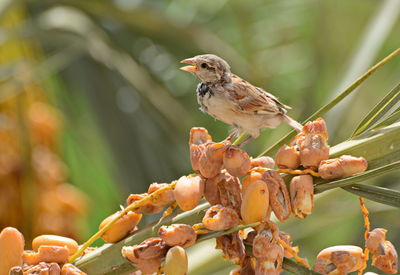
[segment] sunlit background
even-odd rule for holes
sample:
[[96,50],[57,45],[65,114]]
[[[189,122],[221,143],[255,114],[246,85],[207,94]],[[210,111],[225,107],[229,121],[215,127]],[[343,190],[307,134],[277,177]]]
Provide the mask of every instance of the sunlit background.
[[[300,122],[331,99],[375,63],[400,45],[400,0],[282,0],[278,1],[256,0],[120,0],[110,1],[88,0],[35,1],[1,0],[0,6],[0,228],[15,226],[23,232],[28,240],[39,234],[51,233],[74,237],[82,241],[95,232],[101,220],[118,209],[130,193],[144,193],[151,182],[168,182],[190,172],[187,141],[190,127],[205,126],[216,140],[224,139],[229,131],[229,127],[200,112],[195,98],[196,78],[180,70],[179,60],[203,53],[214,53],[227,60],[235,73],[276,95],[286,104],[293,107],[289,114]],[[314,214],[305,220],[290,219],[280,227],[291,234],[302,255],[312,260],[319,251],[328,246],[340,244],[362,245],[362,219],[356,197],[341,189],[318,197]],[[362,85],[356,94],[326,115],[331,146],[348,138],[363,117],[400,80],[400,60],[389,63]],[[231,267],[213,252],[213,241],[192,248],[190,256],[190,274],[227,274]],[[367,201],[371,214],[372,227],[389,228],[388,238],[400,247],[400,226],[399,211],[394,208]],[[252,155],[256,155],[290,130],[288,126],[282,125],[274,130],[268,130],[245,147]],[[399,190],[399,172],[369,182]],[[154,220],[156,216],[144,219],[142,224]]]

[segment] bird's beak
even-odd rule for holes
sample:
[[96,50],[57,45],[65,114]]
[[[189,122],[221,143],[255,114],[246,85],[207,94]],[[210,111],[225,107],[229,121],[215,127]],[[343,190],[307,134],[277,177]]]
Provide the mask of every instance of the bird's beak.
[[194,58],[188,58],[190,59],[185,59],[179,62],[182,62],[180,63],[190,64],[190,66],[186,66],[179,68],[184,71],[193,73],[197,71],[198,71],[198,67],[197,66]]

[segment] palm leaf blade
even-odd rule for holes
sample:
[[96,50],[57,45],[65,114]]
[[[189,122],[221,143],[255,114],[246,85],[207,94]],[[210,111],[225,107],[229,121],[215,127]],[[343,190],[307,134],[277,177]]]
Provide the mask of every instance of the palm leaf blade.
[[395,110],[392,114],[382,121],[374,126],[373,129],[379,129],[387,126],[396,122],[400,119],[400,106],[399,108]]
[[380,203],[400,208],[400,191],[395,190],[381,187],[377,186],[373,186],[362,184],[353,184],[353,185],[342,188],[349,192],[366,198]]
[[[358,86],[381,67],[389,61],[398,54],[400,53],[400,48],[398,48],[389,55],[383,59],[365,73],[355,81],[344,91],[336,97],[330,102],[325,105],[318,110],[312,115],[303,122],[304,123],[311,120],[318,118],[326,113],[339,103],[346,97],[352,93]],[[282,145],[289,142],[291,138],[295,135],[296,131],[293,130],[270,147],[259,155],[271,155],[275,153]]]
[[369,128],[372,126],[390,110],[400,99],[400,84],[399,84],[389,92],[366,116],[357,127],[353,134],[352,133],[352,137],[356,136],[364,132]]

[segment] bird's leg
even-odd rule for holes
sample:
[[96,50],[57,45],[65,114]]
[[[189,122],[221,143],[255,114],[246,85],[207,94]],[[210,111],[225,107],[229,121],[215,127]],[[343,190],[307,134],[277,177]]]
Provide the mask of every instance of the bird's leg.
[[235,138],[237,136],[238,132],[239,131],[235,130],[222,142],[231,142],[233,138]]
[[236,145],[239,147],[242,147],[248,143],[249,141],[253,139],[254,138],[250,135],[246,137],[243,141]]

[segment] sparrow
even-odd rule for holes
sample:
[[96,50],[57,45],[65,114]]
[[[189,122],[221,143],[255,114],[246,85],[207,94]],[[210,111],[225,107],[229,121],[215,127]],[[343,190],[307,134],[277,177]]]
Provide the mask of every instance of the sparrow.
[[246,132],[250,135],[248,140],[252,138],[257,138],[260,134],[260,130],[264,128],[275,128],[282,122],[287,123],[298,131],[301,131],[302,125],[293,119],[286,115],[287,109],[292,109],[288,106],[283,104],[273,95],[265,91],[261,88],[255,86],[236,75],[231,72],[229,64],[223,59],[213,54],[205,54],[182,60],[181,63],[189,64],[189,66],[185,66],[179,69],[194,74],[201,81],[196,88],[197,100],[200,106],[200,110],[223,122],[233,126],[235,130],[227,139],[231,139],[240,134]]

